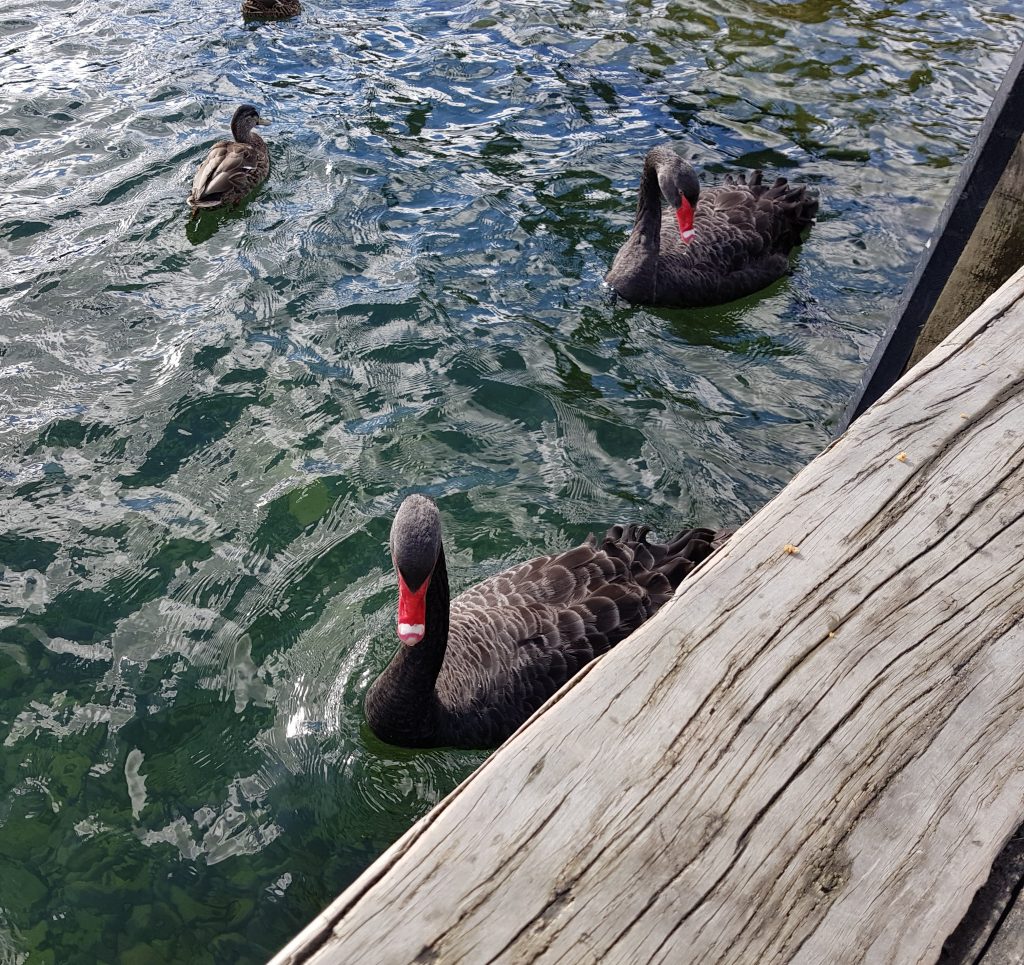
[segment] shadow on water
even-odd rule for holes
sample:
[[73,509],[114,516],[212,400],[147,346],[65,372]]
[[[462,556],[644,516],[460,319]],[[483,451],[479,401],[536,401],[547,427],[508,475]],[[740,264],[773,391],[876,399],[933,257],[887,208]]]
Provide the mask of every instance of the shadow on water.
[[203,244],[213,237],[223,224],[238,221],[244,222],[250,215],[250,209],[259,196],[260,190],[258,187],[236,204],[215,209],[207,209],[201,210],[193,216],[189,216],[187,207],[185,207],[185,233],[188,240],[194,246]]

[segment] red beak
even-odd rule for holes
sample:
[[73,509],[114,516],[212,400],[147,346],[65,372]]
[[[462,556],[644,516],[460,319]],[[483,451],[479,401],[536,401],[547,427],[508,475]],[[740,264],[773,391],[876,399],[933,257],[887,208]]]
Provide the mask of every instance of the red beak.
[[399,594],[397,632],[402,643],[408,646],[414,645],[422,639],[425,633],[425,599],[430,580],[429,575],[416,592],[410,590],[406,584],[400,571],[396,569],[398,576]]
[[693,220],[693,208],[685,198],[681,198],[681,203],[676,212],[676,216],[683,244],[689,244],[694,235]]

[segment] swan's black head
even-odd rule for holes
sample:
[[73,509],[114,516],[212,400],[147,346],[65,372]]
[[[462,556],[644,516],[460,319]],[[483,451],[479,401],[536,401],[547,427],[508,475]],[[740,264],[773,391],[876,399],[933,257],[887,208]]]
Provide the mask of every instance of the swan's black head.
[[645,158],[645,166],[652,168],[656,174],[661,192],[666,201],[675,208],[679,208],[682,198],[686,199],[692,207],[696,206],[700,191],[699,181],[693,168],[672,149],[665,146],[658,146],[650,150]]
[[236,141],[242,142],[246,140],[248,134],[254,126],[269,124],[269,121],[262,119],[256,107],[249,105],[241,105],[235,111],[232,117],[231,124],[232,134]]
[[430,579],[441,553],[441,524],[439,512],[434,502],[425,496],[415,494],[406,498],[398,510],[391,529],[390,545],[399,583],[398,634],[403,643],[410,645],[417,643],[425,634],[425,598]]
[[683,243],[687,243],[693,238],[693,214],[699,199],[700,185],[696,174],[692,167],[669,147],[660,146],[651,149],[645,157],[645,169],[655,173],[661,193],[665,199],[675,210]]

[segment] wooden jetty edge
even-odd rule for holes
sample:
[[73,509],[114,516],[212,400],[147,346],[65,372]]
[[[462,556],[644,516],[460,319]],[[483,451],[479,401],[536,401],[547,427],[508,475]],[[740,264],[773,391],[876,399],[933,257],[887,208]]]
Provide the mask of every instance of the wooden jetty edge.
[[[893,387],[741,529],[653,620],[568,684],[478,770],[394,845],[278,955],[273,963],[712,962],[934,962],[989,873],[994,858],[1024,819],[1024,269]],[[1023,930],[1024,897],[1017,895],[1012,917]]]

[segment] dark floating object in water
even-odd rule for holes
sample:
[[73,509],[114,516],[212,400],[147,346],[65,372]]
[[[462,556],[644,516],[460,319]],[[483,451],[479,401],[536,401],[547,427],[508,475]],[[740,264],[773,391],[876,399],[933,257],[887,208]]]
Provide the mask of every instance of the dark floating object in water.
[[297,16],[301,13],[301,5],[299,0],[242,0],[241,11],[244,18],[270,20],[285,19]]
[[270,167],[268,146],[252,128],[270,123],[261,118],[257,109],[249,105],[242,105],[236,109],[231,121],[231,130],[234,141],[220,141],[213,146],[195,174],[188,201],[194,217],[202,210],[237,204],[267,177]]
[[685,530],[667,545],[646,542],[647,527],[613,526],[599,545],[594,539],[565,552],[528,561],[476,584],[451,601],[437,506],[425,496],[412,495],[401,504],[391,530],[391,549],[399,584],[397,630],[402,645],[365,697],[366,716],[374,734],[390,744],[413,747],[446,746],[485,748],[501,743],[583,666],[622,640],[667,602],[683,578],[712,553],[717,537],[710,529]]
[[[801,242],[802,234],[814,221],[819,202],[802,185],[791,185],[781,176],[770,187],[762,183],[762,172],[727,177],[724,184],[702,191],[694,169],[670,148],[661,146],[651,149],[645,157],[635,224],[627,241],[618,252],[605,280],[618,294],[631,302],[662,307],[699,307],[724,303],[758,291],[787,273],[790,250]],[[662,197],[675,209],[675,223],[662,220]]]

